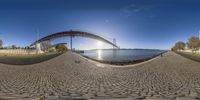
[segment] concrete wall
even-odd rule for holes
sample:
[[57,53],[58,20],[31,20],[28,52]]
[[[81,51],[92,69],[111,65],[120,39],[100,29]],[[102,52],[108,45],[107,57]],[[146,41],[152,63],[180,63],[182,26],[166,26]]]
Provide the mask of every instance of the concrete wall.
[[36,50],[35,49],[31,50],[25,49],[2,49],[1,51],[0,49],[0,54],[36,54]]

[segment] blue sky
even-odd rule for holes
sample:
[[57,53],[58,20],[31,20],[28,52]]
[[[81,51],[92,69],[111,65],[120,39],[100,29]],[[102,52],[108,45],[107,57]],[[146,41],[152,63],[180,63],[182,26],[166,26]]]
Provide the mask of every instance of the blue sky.
[[[56,32],[71,30],[79,30],[84,31],[91,32],[104,37],[108,38],[116,38],[117,44],[122,48],[140,48],[163,49],[169,49],[173,46],[176,41],[187,41],[188,38],[195,35],[197,36],[200,29],[200,0],[0,0],[0,37],[4,42],[4,46],[8,46],[13,44],[19,46],[25,46],[29,45],[36,40],[36,29],[40,31],[40,38]],[[83,38],[74,38],[74,47],[80,49],[108,48],[110,47],[107,43],[102,46],[98,46],[96,40],[89,39]],[[59,42],[69,42],[69,38],[65,37],[51,41],[54,43]]]

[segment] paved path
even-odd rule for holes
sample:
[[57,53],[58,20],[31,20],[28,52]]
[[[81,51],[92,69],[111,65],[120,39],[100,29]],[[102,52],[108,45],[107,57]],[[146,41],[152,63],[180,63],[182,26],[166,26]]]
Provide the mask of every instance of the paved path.
[[69,98],[67,97],[80,98],[94,98],[101,99],[114,97],[117,98],[122,97],[135,98],[139,98],[147,100],[153,100],[150,98],[164,98],[167,100],[184,97],[193,100],[192,98],[197,98],[200,93],[200,63],[184,58],[172,52],[168,52],[163,56],[149,62],[135,66],[125,67],[119,67],[109,66],[99,67],[98,63],[88,61],[87,59],[83,59],[76,54],[69,52],[45,62],[37,64],[31,65],[21,66],[0,64],[0,97],[8,97],[12,96],[17,97],[33,97],[33,98],[41,96],[52,97],[59,96]]

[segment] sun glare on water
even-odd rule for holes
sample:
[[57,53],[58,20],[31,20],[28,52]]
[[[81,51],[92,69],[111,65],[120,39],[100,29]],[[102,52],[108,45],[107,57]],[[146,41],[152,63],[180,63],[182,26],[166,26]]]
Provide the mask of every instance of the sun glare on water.
[[97,55],[99,60],[102,60],[102,50],[97,50]]

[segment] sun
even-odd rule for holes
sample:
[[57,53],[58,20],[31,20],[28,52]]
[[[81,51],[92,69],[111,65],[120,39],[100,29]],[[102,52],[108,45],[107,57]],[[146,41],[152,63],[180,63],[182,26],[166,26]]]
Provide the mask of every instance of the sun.
[[97,41],[97,46],[101,47],[103,44],[103,42],[101,41]]

